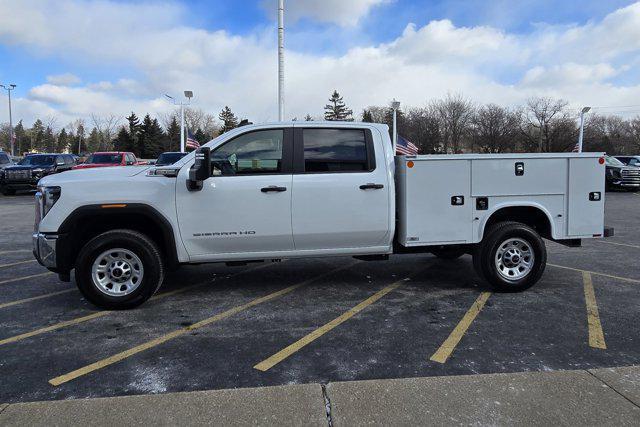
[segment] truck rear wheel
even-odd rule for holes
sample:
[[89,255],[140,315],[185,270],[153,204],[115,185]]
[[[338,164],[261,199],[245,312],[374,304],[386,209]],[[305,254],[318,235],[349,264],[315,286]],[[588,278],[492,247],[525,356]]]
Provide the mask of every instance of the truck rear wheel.
[[158,247],[153,241],[143,234],[135,231],[122,229],[105,232],[93,238],[81,249],[76,266],[76,283],[79,289],[86,299],[97,306],[107,309],[129,309],[138,306],[150,298],[162,284],[164,273],[163,261]]
[[482,278],[486,279],[496,291],[505,292],[518,292],[530,288],[539,280],[545,270],[547,254],[543,240],[535,230],[525,224],[514,222],[504,222],[497,224],[489,230],[474,252],[474,266]]

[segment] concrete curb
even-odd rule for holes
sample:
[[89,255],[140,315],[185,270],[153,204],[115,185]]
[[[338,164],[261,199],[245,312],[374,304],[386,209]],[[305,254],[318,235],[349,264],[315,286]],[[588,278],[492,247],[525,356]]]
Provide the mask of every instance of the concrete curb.
[[248,425],[308,425],[327,426],[330,419],[334,425],[393,424],[478,425],[636,425],[640,419],[640,366],[588,370],[473,375],[344,382],[330,383],[324,387],[319,384],[291,385],[269,387],[191,392],[152,395],[8,404],[0,404],[0,425],[73,425],[94,426],[124,424],[159,425]]

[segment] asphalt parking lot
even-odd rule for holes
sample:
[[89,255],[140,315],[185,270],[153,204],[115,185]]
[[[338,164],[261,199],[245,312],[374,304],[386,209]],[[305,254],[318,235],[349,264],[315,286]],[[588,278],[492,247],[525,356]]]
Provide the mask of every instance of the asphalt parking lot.
[[442,261],[430,255],[396,256],[385,262],[361,262],[348,258],[295,260],[242,267],[219,265],[188,266],[170,274],[154,299],[137,309],[125,312],[101,312],[82,299],[73,284],[60,282],[32,259],[29,246],[33,220],[32,196],[0,197],[0,372],[0,402],[13,402],[264,386],[303,383],[466,374],[583,369],[632,365],[640,362],[640,228],[640,193],[607,193],[606,224],[615,227],[616,236],[606,240],[585,242],[583,248],[567,248],[548,242],[549,265],[542,280],[531,290],[518,294],[494,294],[475,276],[468,255],[456,261]]

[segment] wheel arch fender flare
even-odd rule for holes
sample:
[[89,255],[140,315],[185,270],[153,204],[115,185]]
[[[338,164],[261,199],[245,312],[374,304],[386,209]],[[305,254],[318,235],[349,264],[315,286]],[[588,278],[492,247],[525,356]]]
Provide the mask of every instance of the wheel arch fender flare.
[[[550,237],[556,237],[556,225],[550,212],[544,205],[536,202],[507,201],[495,205],[490,211],[481,221],[478,231],[478,241],[480,241],[484,238],[487,225],[495,219],[502,212],[508,212],[509,209],[516,209],[520,208],[524,210],[530,209],[543,213],[548,222]],[[510,220],[522,222],[528,225],[527,221],[524,221],[520,218],[516,217]],[[504,220],[508,221],[510,217],[506,217]]]

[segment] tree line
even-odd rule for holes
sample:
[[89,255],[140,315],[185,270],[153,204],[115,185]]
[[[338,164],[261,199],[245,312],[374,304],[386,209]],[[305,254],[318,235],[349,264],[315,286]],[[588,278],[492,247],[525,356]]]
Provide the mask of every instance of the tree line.
[[[418,146],[422,154],[451,153],[565,152],[572,150],[577,142],[579,130],[578,112],[571,109],[565,100],[541,97],[529,99],[524,105],[511,108],[494,104],[477,104],[462,95],[450,95],[430,101],[421,107],[406,107],[397,112],[398,133]],[[101,117],[91,116],[89,125],[83,120],[78,120],[60,129],[56,127],[55,119],[37,120],[27,129],[21,120],[14,128],[17,152],[71,152],[77,154],[98,151],[118,150],[134,152],[139,158],[153,158],[164,151],[178,151],[180,143],[179,111],[174,111],[164,116],[153,118],[147,113],[141,120],[133,111],[126,119],[126,124],[122,125],[116,116]],[[628,119],[619,116],[588,113],[585,118],[583,151],[602,151],[612,154],[638,154],[640,150],[640,116]],[[185,123],[201,145],[218,135],[244,124],[227,105],[216,117],[200,109],[185,108]],[[388,124],[391,132],[394,112],[390,106],[369,106],[356,118],[338,91],[333,91],[325,107],[322,119],[332,121],[362,121]],[[0,148],[7,150],[9,146],[9,127],[5,124],[0,130]],[[303,120],[312,121],[313,117],[307,113]]]

